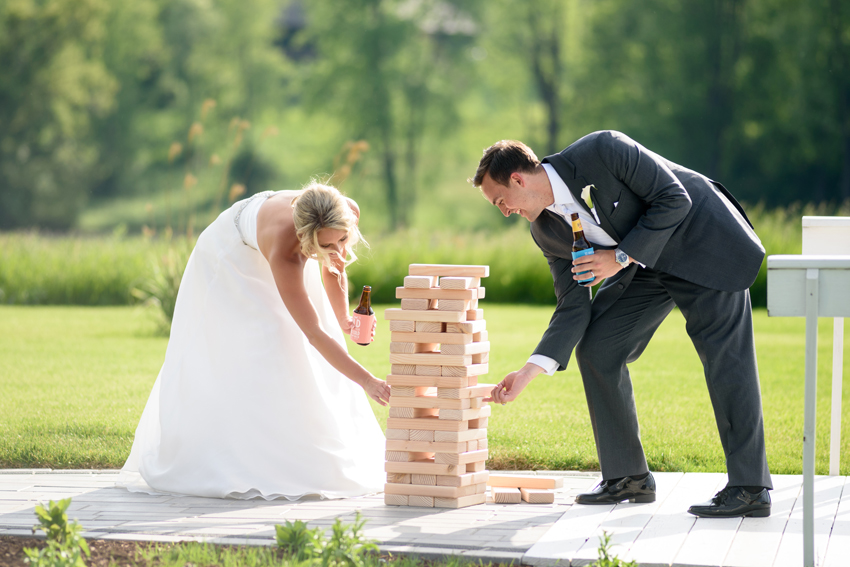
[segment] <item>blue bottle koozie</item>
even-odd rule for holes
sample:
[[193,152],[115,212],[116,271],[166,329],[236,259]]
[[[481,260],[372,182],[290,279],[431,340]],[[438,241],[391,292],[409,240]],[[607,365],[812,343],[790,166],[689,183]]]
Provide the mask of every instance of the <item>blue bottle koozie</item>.
[[[595,250],[591,247],[577,252],[573,251],[572,254],[571,252],[573,260],[583,256],[593,254]],[[581,280],[577,280],[578,284],[584,287],[588,287],[595,278],[591,277],[592,278]],[[584,272],[578,272],[578,275],[589,273],[588,270]]]

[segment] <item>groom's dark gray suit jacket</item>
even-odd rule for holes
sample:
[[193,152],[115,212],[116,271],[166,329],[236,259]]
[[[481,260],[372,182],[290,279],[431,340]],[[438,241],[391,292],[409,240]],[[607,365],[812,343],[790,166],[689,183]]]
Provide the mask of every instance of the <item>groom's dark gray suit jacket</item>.
[[[742,291],[752,286],[766,253],[741,206],[723,186],[698,173],[666,160],[619,132],[602,130],[583,137],[558,154],[544,158],[542,162],[551,164],[568,187],[577,203],[590,211],[581,196],[583,187],[591,185],[592,202],[602,229],[616,241],[619,248],[649,268],[675,276],[699,286],[724,291]],[[566,367],[572,351],[591,319],[590,293],[572,280],[572,228],[558,215],[545,210],[531,225],[532,236],[547,258],[554,281],[557,306],[548,328],[535,351],[557,361],[561,370]],[[595,299],[594,314],[602,312],[615,301],[630,282],[638,266],[634,264],[605,281]]]

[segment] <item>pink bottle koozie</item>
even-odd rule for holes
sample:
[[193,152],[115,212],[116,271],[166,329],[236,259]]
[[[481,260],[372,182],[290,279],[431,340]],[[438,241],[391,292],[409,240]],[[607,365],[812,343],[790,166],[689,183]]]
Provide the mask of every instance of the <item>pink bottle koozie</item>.
[[372,327],[376,319],[374,315],[366,315],[355,313],[353,313],[353,326],[351,330],[351,339],[355,342],[361,344],[365,344],[373,342],[374,338],[371,332]]

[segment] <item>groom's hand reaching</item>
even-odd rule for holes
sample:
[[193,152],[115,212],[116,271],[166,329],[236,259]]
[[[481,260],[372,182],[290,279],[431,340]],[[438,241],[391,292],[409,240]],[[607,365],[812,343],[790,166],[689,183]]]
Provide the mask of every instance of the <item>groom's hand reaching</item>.
[[531,381],[535,377],[544,370],[540,367],[531,363],[527,363],[522,369],[509,374],[500,382],[496,386],[493,390],[490,397],[484,399],[484,401],[505,404],[510,401],[514,401],[524,389]]

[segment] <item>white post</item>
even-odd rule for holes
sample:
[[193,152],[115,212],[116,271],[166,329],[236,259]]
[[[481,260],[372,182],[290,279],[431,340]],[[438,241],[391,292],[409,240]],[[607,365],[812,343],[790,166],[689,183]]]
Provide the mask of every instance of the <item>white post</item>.
[[837,316],[834,320],[833,347],[832,396],[831,414],[830,461],[829,476],[840,476],[840,438],[841,424],[843,357],[844,327],[844,319]]
[[814,532],[813,528],[814,506],[814,479],[815,457],[816,417],[817,361],[817,349],[819,277],[819,269],[806,269],[806,341],[803,456],[803,551],[804,567],[815,567],[814,556]]

